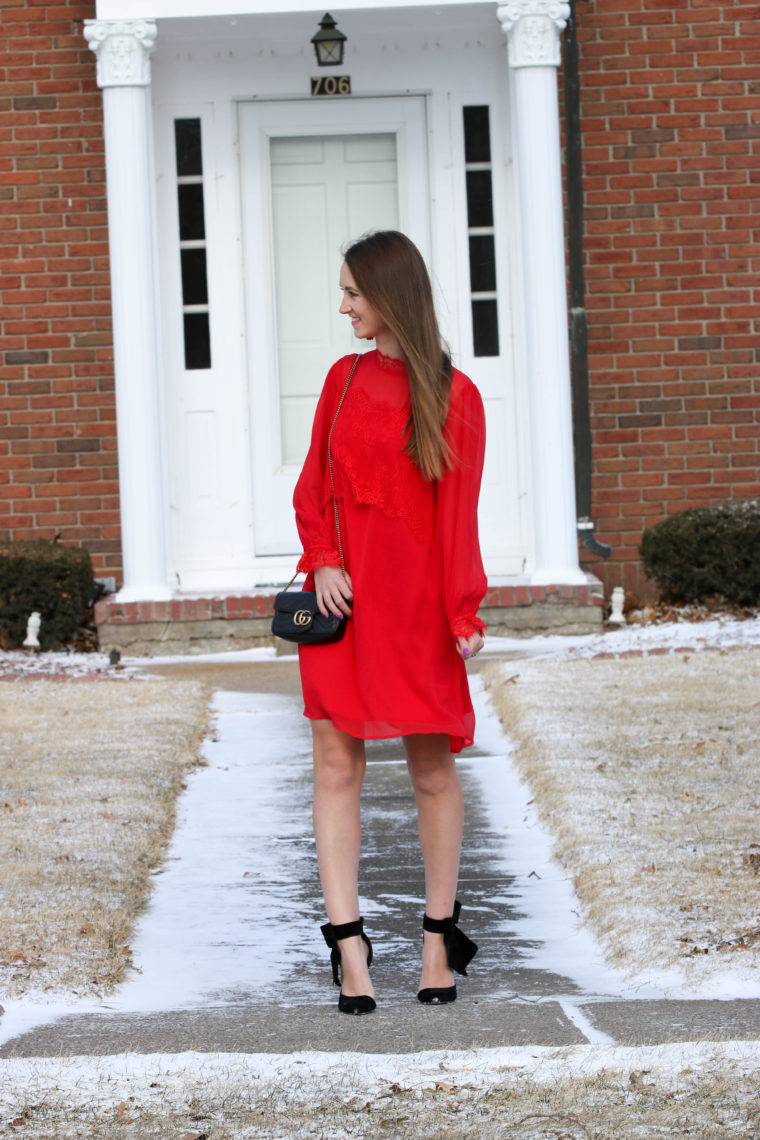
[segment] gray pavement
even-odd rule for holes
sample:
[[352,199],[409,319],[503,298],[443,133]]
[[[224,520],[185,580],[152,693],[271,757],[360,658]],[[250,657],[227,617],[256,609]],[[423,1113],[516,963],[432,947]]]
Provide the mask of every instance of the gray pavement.
[[[452,1006],[427,1008],[415,1001],[423,888],[411,793],[398,741],[371,746],[364,798],[363,895],[386,904],[368,929],[376,948],[373,978],[380,1004],[376,1014],[355,1019],[338,1014],[326,948],[315,950],[312,932],[324,919],[312,849],[305,846],[302,833],[308,826],[310,789],[303,762],[277,779],[295,824],[292,838],[281,836],[294,877],[290,883],[257,886],[267,915],[278,905],[278,888],[308,936],[306,951],[294,957],[294,970],[270,985],[236,986],[189,1007],[148,1012],[73,1013],[9,1040],[0,1048],[0,1057],[165,1052],[287,1052],[306,1049],[404,1053],[430,1049],[540,1045],[558,1046],[591,1042],[646,1044],[705,1039],[747,1039],[760,1037],[760,1001],[624,999],[581,987],[570,972],[535,968],[519,917],[524,901],[504,868],[505,837],[495,833],[477,781],[478,749],[460,768],[469,813],[459,889],[465,907],[461,925],[481,946],[467,979],[458,979],[460,1000]],[[208,664],[188,660],[179,664],[149,666],[147,673],[200,677],[218,690],[278,694],[296,699],[299,689],[296,662],[284,661],[264,665]],[[255,955],[255,930],[250,944],[242,949]],[[282,929],[284,943],[294,927]]]
[[[0,1051],[0,1058],[117,1054],[121,1053],[240,1052],[284,1053],[307,1050],[377,1053],[410,1053],[425,1050],[572,1045],[598,1041],[600,1032],[619,1045],[645,1045],[704,1040],[748,1040],[760,1037],[760,1002],[753,1000],[719,1001],[614,1001],[580,1004],[574,1008],[589,1020],[584,1032],[571,1022],[558,1001],[526,1002],[518,997],[493,999],[469,994],[450,1007],[424,1008],[414,1000],[382,999],[375,1014],[350,1018],[339,1013],[334,1003],[288,1006],[278,1001],[146,1014],[96,1014],[71,1016],[8,1041]],[[383,977],[374,975],[379,990]]]

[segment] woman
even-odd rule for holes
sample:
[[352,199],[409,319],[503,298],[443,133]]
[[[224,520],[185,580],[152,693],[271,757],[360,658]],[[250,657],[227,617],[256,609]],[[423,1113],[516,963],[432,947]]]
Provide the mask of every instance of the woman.
[[322,929],[331,952],[341,1011],[361,1014],[376,1008],[368,970],[373,953],[359,916],[360,793],[365,767],[364,740],[402,736],[415,794],[427,892],[419,999],[426,1004],[456,1000],[452,969],[462,973],[477,948],[456,928],[459,906],[455,901],[463,821],[463,800],[453,755],[472,743],[475,721],[463,662],[482,649],[484,626],[476,612],[487,587],[478,544],[477,510],[485,437],[482,400],[472,382],[454,368],[442,348],[427,270],[415,245],[400,232],[384,231],[367,235],[348,248],[340,274],[341,312],[350,318],[356,339],[374,339],[377,349],[360,357],[331,433],[330,448],[345,567],[342,571],[331,491],[327,441],[355,355],[340,359],[329,371],[316,413],[311,444],[293,499],[304,552],[298,569],[308,572],[307,588],[315,588],[319,608],[347,620],[344,638],[331,644],[298,647],[306,717],[311,718],[314,750],[314,823],[319,869],[329,921]]

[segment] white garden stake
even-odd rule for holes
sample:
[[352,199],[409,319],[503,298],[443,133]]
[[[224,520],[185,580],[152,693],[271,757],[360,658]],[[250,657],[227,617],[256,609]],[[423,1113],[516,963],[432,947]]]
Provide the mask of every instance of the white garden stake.
[[37,650],[41,648],[38,636],[41,624],[41,617],[40,613],[35,611],[30,614],[27,625],[26,637],[23,643],[24,647]]
[[621,586],[613,588],[611,603],[612,607],[608,622],[618,624],[625,624],[626,620],[623,612],[624,600],[624,590]]

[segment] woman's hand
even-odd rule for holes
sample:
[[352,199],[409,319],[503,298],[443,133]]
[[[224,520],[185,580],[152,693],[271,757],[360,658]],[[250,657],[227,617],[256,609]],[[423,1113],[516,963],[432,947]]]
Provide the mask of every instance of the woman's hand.
[[337,616],[352,617],[351,605],[353,598],[352,585],[349,575],[344,573],[340,567],[325,565],[317,568],[314,572],[315,589],[318,606],[323,615],[327,616],[328,611]]
[[457,649],[460,654],[466,661],[475,656],[483,647],[485,643],[483,636],[477,631],[467,638],[461,636],[457,638]]

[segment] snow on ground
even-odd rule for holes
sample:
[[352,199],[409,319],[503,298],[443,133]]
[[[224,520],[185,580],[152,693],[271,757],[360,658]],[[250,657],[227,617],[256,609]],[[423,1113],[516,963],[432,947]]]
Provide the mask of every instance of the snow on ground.
[[520,638],[487,637],[486,648],[487,654],[493,656],[509,656],[514,653],[520,656],[594,657],[601,654],[618,655],[656,651],[677,651],[684,648],[695,649],[706,648],[726,650],[737,647],[760,646],[760,614],[742,621],[728,615],[697,621],[687,618],[679,621],[632,624],[586,636],[549,635],[544,637]]
[[516,763],[535,794],[541,820],[551,834],[559,863],[573,873],[584,915],[605,948],[607,960],[626,973],[632,990],[638,980],[661,987],[667,997],[760,997],[759,961],[753,946],[758,917],[752,901],[756,882],[751,851],[760,792],[755,765],[757,708],[760,656],[754,649],[722,654],[686,651],[647,658],[637,656],[598,661],[550,658],[490,663],[482,675],[491,697],[517,741]]
[[144,1110],[152,1099],[167,1113],[175,1106],[186,1107],[189,1088],[198,1096],[230,1089],[253,1088],[259,1104],[274,1095],[283,1102],[302,1103],[323,1099],[328,1088],[330,1097],[372,1097],[396,1085],[414,1091],[432,1091],[441,1081],[454,1080],[461,1086],[486,1090],[512,1074],[549,1085],[585,1079],[604,1072],[645,1073],[678,1087],[685,1072],[697,1073],[730,1066],[733,1073],[750,1076],[760,1068],[760,1041],[692,1042],[652,1046],[627,1047],[615,1046],[517,1047],[471,1050],[438,1050],[407,1054],[332,1053],[309,1051],[286,1054],[123,1054],[119,1056],[21,1059],[0,1062],[5,1080],[0,1087],[0,1113],[6,1113],[23,1100],[24,1088],[28,1086],[38,1100],[65,1098],[69,1109],[111,1107],[136,1093]]
[[[609,628],[592,635],[553,635],[515,638],[488,636],[483,656],[551,656],[592,657],[603,653],[617,655],[628,653],[701,648],[728,649],[738,646],[760,646],[760,613],[744,620],[725,615],[706,620],[694,620],[689,611],[685,609],[683,620],[642,624],[628,624],[618,629]],[[211,654],[141,658],[125,658],[114,666],[107,655],[98,653],[28,653],[24,651],[0,651],[0,677],[58,676],[89,678],[100,676],[129,678],[139,675],[142,667],[183,662],[225,664],[293,661],[292,656],[278,656],[273,646]]]
[[[303,885],[314,879],[310,816],[311,734],[298,697],[277,694],[219,692],[215,698],[215,739],[206,744],[207,765],[192,772],[179,806],[178,826],[148,908],[131,943],[135,972],[120,990],[100,1003],[46,1006],[42,994],[36,1000],[8,1001],[0,1026],[0,1042],[69,1012],[138,1012],[189,1009],[266,1000],[266,994],[287,980],[288,1001],[295,1004],[314,1000],[308,966],[323,958],[323,946],[313,919],[311,900]],[[605,967],[601,950],[577,917],[578,907],[566,874],[551,860],[551,838],[541,829],[528,791],[508,761],[509,744],[477,677],[471,678],[478,725],[475,742],[479,753],[460,760],[496,834],[510,837],[490,871],[510,884],[514,900],[508,934],[524,948],[523,966],[568,979],[569,987],[593,996],[632,996],[629,984]],[[609,1038],[590,1027],[575,1000],[554,994],[570,1020],[593,1041],[606,1042]],[[362,910],[369,921],[389,900],[362,899]],[[661,988],[638,981],[635,996],[663,997]]]
[[[76,1101],[106,1096],[111,1104],[138,1082],[143,1097],[159,1073],[162,1099],[174,1089],[178,1100],[198,1081],[258,1080],[266,1086],[297,1089],[303,1099],[315,1094],[326,1068],[350,1074],[352,1094],[359,1084],[368,1092],[394,1081],[420,1088],[426,1088],[446,1070],[454,1067],[475,1085],[501,1079],[505,1070],[525,1070],[536,1080],[551,1080],[616,1068],[676,1072],[718,1062],[736,1066],[740,1072],[757,1071],[760,1061],[760,1042],[694,1043],[623,1049],[597,1038],[594,1044],[557,1049],[534,1047],[374,1056],[308,1053],[282,1055],[192,1054],[90,1058],[12,1060],[0,1062],[0,1107],[7,1108],[23,1086],[53,1085]],[[481,762],[484,800],[491,805],[493,827],[521,829],[521,843],[534,844],[534,865],[543,867],[544,878],[522,883],[525,932],[537,944],[535,966],[550,969],[562,955],[562,974],[576,978],[588,993],[626,995],[623,981],[603,966],[597,947],[575,921],[568,885],[556,868],[551,872],[548,837],[541,834],[517,776],[511,777],[505,794],[503,766],[499,764],[500,794],[496,795],[494,760],[508,749],[496,721],[480,707],[480,744],[489,755]],[[588,656],[710,647],[724,650],[736,645],[760,645],[759,616],[741,622],[731,618],[634,626],[585,637],[489,638],[488,655],[543,656]],[[151,951],[151,939],[161,941],[161,931],[150,923],[183,922],[191,932],[193,902],[176,897],[167,909],[154,902],[137,941],[138,952],[144,954],[143,975],[108,1003],[109,1008],[144,1009],[167,1008],[165,988],[169,974],[160,971],[158,956]],[[105,655],[0,653],[0,675],[136,676],[147,662],[126,659],[121,669],[110,666]],[[219,979],[220,957],[197,953],[192,974],[174,961],[169,1004],[194,1004],[213,991],[213,979]],[[66,1012],[105,1007],[91,1003],[66,1008],[12,1002],[0,1024],[0,1041]],[[221,779],[213,763],[196,776],[183,804],[176,843],[186,851],[195,839],[183,829],[192,812],[189,796],[206,794],[202,773],[212,782]],[[193,659],[217,662],[277,661],[274,649],[260,649]],[[209,868],[228,854],[210,847],[207,832],[203,843],[204,867]],[[234,716],[242,712],[227,693],[216,699]],[[647,997],[668,989],[668,979],[654,980]],[[271,983],[273,963],[262,965],[262,985]],[[258,699],[265,726],[268,712],[282,713]],[[752,997],[737,979],[733,996]],[[171,881],[159,885],[171,895]],[[474,685],[479,705],[485,700]],[[722,997],[732,989],[729,978]],[[219,941],[218,953],[229,952]]]
[[26,679],[42,677],[92,678],[102,675],[110,677],[127,676],[123,669],[111,666],[108,655],[98,653],[12,651],[0,651],[0,679]]

